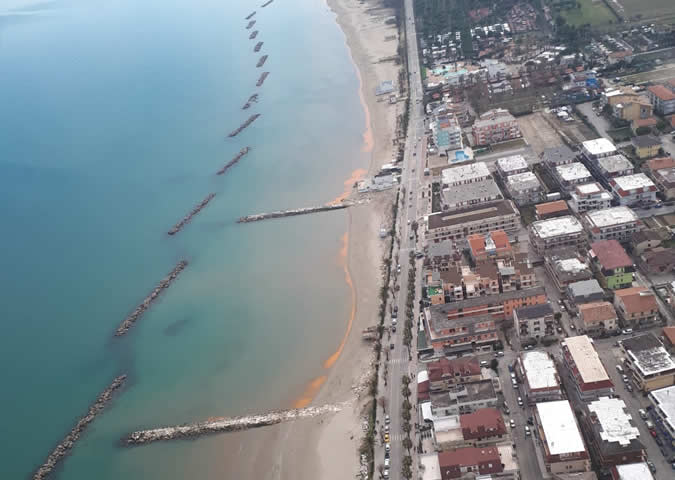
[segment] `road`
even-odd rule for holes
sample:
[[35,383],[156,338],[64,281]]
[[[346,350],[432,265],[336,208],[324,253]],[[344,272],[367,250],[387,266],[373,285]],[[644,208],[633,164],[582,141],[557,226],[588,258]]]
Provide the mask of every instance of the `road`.
[[609,122],[602,116],[598,116],[592,109],[592,102],[587,102],[585,103],[579,104],[576,106],[579,111],[585,114],[589,121],[596,129],[600,135],[606,138],[611,140],[611,137],[605,132],[612,128]]

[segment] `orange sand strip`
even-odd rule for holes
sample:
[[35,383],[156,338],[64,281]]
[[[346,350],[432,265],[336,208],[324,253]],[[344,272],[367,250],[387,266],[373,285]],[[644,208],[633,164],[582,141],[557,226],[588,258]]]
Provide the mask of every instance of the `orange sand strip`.
[[320,388],[326,380],[327,376],[320,376],[315,379],[309,383],[307,387],[303,393],[293,404],[293,408],[302,408],[306,407],[310,404],[314,397],[318,392]]
[[348,179],[344,181],[344,185],[345,189],[343,193],[327,204],[330,205],[338,204],[345,200],[352,193],[354,183],[355,183],[362,179],[367,172],[365,169],[357,169],[353,171]]

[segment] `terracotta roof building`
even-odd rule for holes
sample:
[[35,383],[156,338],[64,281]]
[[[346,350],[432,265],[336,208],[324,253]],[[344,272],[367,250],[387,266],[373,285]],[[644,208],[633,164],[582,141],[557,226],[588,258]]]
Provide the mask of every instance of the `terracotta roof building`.
[[591,337],[613,332],[617,330],[618,326],[618,318],[615,310],[611,303],[603,301],[604,302],[595,302],[579,305],[579,317],[585,333]]
[[613,290],[630,287],[633,281],[633,275],[634,269],[633,262],[619,242],[613,239],[611,240],[601,240],[592,243],[589,255],[591,261],[597,270],[600,284],[605,288]]
[[471,473],[485,475],[503,472],[502,464],[498,449],[494,447],[467,447],[451,451],[440,452],[438,456],[441,473],[441,480],[447,480],[461,478],[464,474]]
[[496,230],[484,235],[478,234],[470,235],[467,239],[469,246],[471,256],[475,263],[479,263],[491,259],[511,257],[513,251],[507,234],[502,230]]
[[535,211],[537,219],[541,220],[545,219],[569,214],[569,210],[567,204],[564,200],[559,200],[550,202],[542,203],[535,206]]
[[663,328],[663,333],[664,345],[672,354],[675,350],[675,326],[668,326]]
[[646,168],[652,171],[667,168],[671,168],[675,167],[675,160],[671,157],[660,157],[649,160],[645,163]]
[[443,357],[438,360],[428,363],[427,367],[429,374],[430,387],[432,391],[448,390],[452,385],[476,381],[481,380],[481,369],[477,357],[471,356],[465,356],[452,359]]
[[472,413],[460,415],[460,423],[464,440],[467,441],[475,441],[483,444],[500,440],[507,432],[503,416],[500,411],[494,408],[479,409]]
[[638,264],[642,271],[652,274],[670,272],[675,269],[675,248],[656,247],[651,250],[646,251],[641,254],[639,259]]
[[655,110],[663,115],[667,115],[675,112],[675,93],[665,86],[660,85],[649,86],[647,90],[650,101],[654,107]]
[[655,324],[659,319],[659,314],[658,305],[654,293],[646,287],[641,286],[615,290],[614,305],[618,313],[623,327],[638,328],[646,327]]

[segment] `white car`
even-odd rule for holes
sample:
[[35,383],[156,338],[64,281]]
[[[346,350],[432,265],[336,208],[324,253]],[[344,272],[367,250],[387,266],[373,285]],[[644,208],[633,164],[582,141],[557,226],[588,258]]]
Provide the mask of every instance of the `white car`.
[[515,425],[515,420],[511,419],[510,422],[510,426],[513,430],[515,428],[516,424]]

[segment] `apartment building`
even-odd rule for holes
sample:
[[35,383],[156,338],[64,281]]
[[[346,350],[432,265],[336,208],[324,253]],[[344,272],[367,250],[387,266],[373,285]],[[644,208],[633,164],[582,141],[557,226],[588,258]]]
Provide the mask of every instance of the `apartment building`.
[[570,194],[569,206],[577,215],[588,211],[604,209],[610,208],[613,196],[596,182],[576,186]]
[[517,359],[515,369],[518,377],[522,379],[522,385],[525,401],[530,405],[541,402],[562,400],[563,396],[560,384],[560,379],[553,359],[545,352],[534,350],[522,352]]
[[611,240],[601,240],[592,243],[589,253],[589,258],[597,273],[600,284],[605,288],[613,290],[628,288],[632,285],[635,268],[633,262],[619,242],[613,239]]
[[648,97],[656,112],[660,113],[662,115],[668,115],[675,112],[675,94],[671,89],[663,85],[656,85],[648,87],[647,92]]
[[617,154],[617,150],[613,143],[605,138],[600,137],[596,139],[582,142],[581,149],[582,154],[586,159],[587,161],[591,162],[600,158],[611,156]]
[[503,199],[501,191],[495,181],[491,178],[487,178],[479,181],[454,185],[443,189],[441,196],[441,206],[444,212],[457,210],[479,204],[486,205]]
[[491,350],[492,346],[498,339],[496,320],[490,313],[478,314],[471,316],[457,316],[454,311],[448,312],[448,306],[453,306],[458,303],[463,303],[471,301],[480,301],[485,304],[484,298],[475,298],[459,302],[454,302],[450,304],[438,305],[432,305],[428,310],[430,314],[427,318],[426,333],[429,343],[437,353],[450,355],[473,351],[474,348]]
[[611,178],[626,175],[631,175],[634,171],[634,165],[623,154],[617,154],[604,157],[598,158],[593,161],[589,162],[590,167],[598,176],[604,180],[604,183],[608,182]]
[[514,327],[520,339],[524,340],[528,338],[540,338],[554,333],[554,311],[549,303],[534,305],[518,308],[513,311],[513,315]]
[[561,189],[566,192],[570,192],[574,190],[577,185],[586,184],[593,181],[593,177],[586,167],[581,162],[573,162],[573,163],[557,166],[552,172]]
[[537,176],[533,172],[526,172],[507,176],[505,186],[516,205],[521,206],[537,203],[541,200],[544,193],[544,189]]
[[430,397],[430,402],[431,414],[435,417],[441,418],[446,416],[468,414],[484,408],[494,408],[498,406],[498,395],[494,387],[492,380],[488,379],[475,382],[455,385],[446,391],[440,392],[431,392]]
[[643,173],[635,174],[612,178],[609,182],[612,192],[620,205],[630,206],[639,205],[649,205],[656,202],[656,193],[658,190],[653,181]]
[[593,241],[612,239],[616,239],[620,242],[628,242],[635,233],[641,229],[642,224],[636,214],[628,206],[619,206],[606,209],[587,212],[583,215],[583,221]]
[[545,256],[545,267],[549,275],[554,282],[559,292],[561,293],[565,292],[568,286],[572,283],[591,279],[593,274],[585,258],[582,258],[576,250],[572,249],[562,249],[549,252]]
[[610,302],[603,301],[595,302],[582,304],[578,306],[579,314],[579,320],[583,328],[583,333],[591,337],[603,336],[614,333],[618,328],[618,317],[614,308]]
[[659,154],[661,147],[661,143],[656,137],[649,135],[635,136],[631,140],[636,156],[640,159],[645,159],[654,157]]
[[544,463],[547,472],[551,474],[567,474],[590,471],[590,459],[569,401],[563,400],[537,403],[534,410],[534,420],[543,449]]
[[675,198],[675,167],[670,167],[672,168],[667,168],[656,170],[652,172],[652,177],[654,181],[657,186],[663,193],[666,199],[670,200]]
[[514,139],[522,137],[517,120],[506,109],[494,109],[486,112],[479,116],[472,127],[472,131],[475,145],[487,145]]
[[544,149],[540,156],[541,160],[545,167],[551,170],[558,166],[572,163],[576,161],[576,155],[570,148],[565,145],[561,145],[557,147],[552,147]]
[[565,338],[561,345],[563,364],[572,377],[573,391],[567,394],[574,394],[580,401],[587,401],[597,399],[601,396],[610,396],[614,391],[614,387],[606,370],[597,353],[592,340],[586,335]]
[[614,294],[614,305],[616,309],[623,327],[637,329],[652,326],[660,320],[660,315],[655,295],[648,287],[641,286],[616,290]]
[[463,147],[462,136],[462,131],[458,121],[454,114],[445,113],[438,115],[432,125],[432,136],[434,143],[438,149],[439,154],[447,155],[449,151],[452,151]]
[[630,372],[631,378],[642,392],[647,392],[675,385],[675,362],[663,345],[653,334],[648,333],[625,339],[620,342],[621,350],[624,355],[624,364]]
[[505,439],[507,435],[507,431],[503,416],[500,411],[494,408],[479,409],[472,413],[464,414],[459,417],[463,440],[465,444],[473,444],[473,446],[483,446],[498,443]]
[[529,166],[527,160],[521,155],[514,155],[505,157],[497,159],[496,164],[497,173],[501,178],[505,178],[509,176],[529,171]]
[[675,386],[668,387],[654,390],[649,393],[649,399],[653,407],[652,414],[656,426],[659,431],[671,445],[675,443]]
[[583,227],[579,220],[572,216],[568,215],[534,222],[529,227],[529,234],[530,244],[534,251],[540,255],[550,252],[554,249],[565,248],[576,248],[585,242],[585,235]]
[[442,187],[445,188],[487,180],[492,178],[488,168],[485,162],[477,162],[471,164],[461,165],[445,169],[441,173]]
[[443,357],[437,360],[427,363],[427,368],[431,391],[440,391],[447,390],[456,384],[469,383],[481,380],[481,368],[477,357],[473,356],[464,356],[450,359]]
[[470,253],[472,259],[476,264],[504,258],[512,258],[513,254],[513,249],[507,234],[501,230],[496,230],[483,235],[470,235],[467,240],[469,245]]
[[438,452],[438,460],[441,473],[441,480],[462,479],[468,474],[472,476],[479,475],[488,475],[501,473],[503,469],[502,463],[499,451],[496,447],[487,447],[483,448],[475,447],[466,447],[455,450]]

